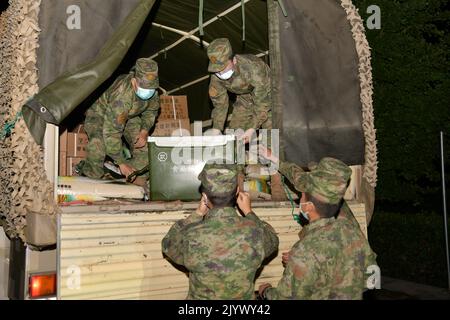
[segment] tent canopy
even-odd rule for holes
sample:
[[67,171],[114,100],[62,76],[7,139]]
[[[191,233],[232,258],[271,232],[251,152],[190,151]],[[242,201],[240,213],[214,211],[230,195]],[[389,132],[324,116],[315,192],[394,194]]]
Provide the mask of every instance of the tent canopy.
[[[207,47],[212,40],[219,37],[229,37],[235,53],[250,53],[259,55],[271,65],[274,77],[274,122],[282,131],[287,159],[302,164],[317,160],[326,155],[338,157],[350,164],[362,164],[364,157],[364,147],[361,114],[360,90],[358,78],[358,58],[347,17],[338,0],[283,0],[288,16],[283,15],[277,2],[270,0],[169,0],[163,1],[145,0],[42,0],[40,15],[40,47],[38,51],[39,85],[42,90],[23,107],[24,118],[31,133],[38,143],[42,143],[46,122],[60,124],[67,118],[76,118],[104,91],[119,74],[128,72],[138,57],[153,57],[159,64],[161,89],[169,94],[187,95],[191,121],[210,119],[211,106],[208,96]],[[71,30],[65,27],[69,15],[66,10],[69,5],[78,5],[81,15],[81,29]]]

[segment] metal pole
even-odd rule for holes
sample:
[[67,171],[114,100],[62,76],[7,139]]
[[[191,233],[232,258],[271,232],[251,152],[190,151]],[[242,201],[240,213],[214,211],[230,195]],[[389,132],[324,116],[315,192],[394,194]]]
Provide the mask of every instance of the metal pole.
[[450,261],[449,252],[448,231],[447,215],[446,200],[446,189],[445,180],[444,159],[444,136],[442,130],[440,133],[441,159],[442,175],[442,183],[443,201],[444,223],[445,236],[446,252],[447,266],[448,286],[449,291],[450,289]]

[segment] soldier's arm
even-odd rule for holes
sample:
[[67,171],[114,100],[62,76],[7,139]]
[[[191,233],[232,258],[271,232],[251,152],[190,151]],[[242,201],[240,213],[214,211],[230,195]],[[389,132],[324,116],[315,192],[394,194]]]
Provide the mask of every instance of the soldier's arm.
[[285,176],[294,186],[297,189],[301,189],[299,180],[300,178],[305,172],[301,167],[293,163],[285,162],[280,160],[279,165],[279,172]]
[[155,95],[148,103],[147,109],[141,114],[141,129],[144,130],[150,131],[150,129],[154,126],[156,118],[158,115],[160,104],[159,97],[157,93],[155,93]]
[[122,137],[124,130],[126,122],[128,119],[128,112],[124,105],[123,101],[115,101],[107,105],[105,115],[103,129],[103,136],[105,144],[106,154],[112,158],[118,165],[125,163],[126,161],[122,153]]
[[288,262],[281,279],[276,287],[266,289],[265,296],[268,300],[287,299],[311,299],[316,289],[318,279],[321,275],[320,265],[314,255],[314,252],[304,246],[299,242],[297,243],[291,251],[291,255]]
[[263,221],[257,217],[255,213],[252,210],[252,212],[246,215],[246,218],[250,219],[256,222],[258,226],[262,228],[264,232],[263,237],[265,256],[266,259],[268,257],[278,250],[279,243],[279,239],[275,231],[271,225]]
[[184,264],[184,254],[185,252],[183,244],[184,236],[181,230],[190,224],[198,222],[202,220],[202,216],[194,212],[186,218],[178,221],[172,226],[162,241],[162,252],[177,264],[182,265]]
[[264,67],[256,69],[252,72],[250,83],[253,87],[252,95],[255,105],[256,119],[255,117],[254,128],[259,129],[262,125],[269,117],[271,109],[271,86],[270,69],[264,65]]
[[227,91],[225,87],[215,75],[212,75],[210,80],[209,91],[209,96],[211,100],[214,107],[212,111],[213,128],[223,131],[228,113],[229,105],[229,99]]

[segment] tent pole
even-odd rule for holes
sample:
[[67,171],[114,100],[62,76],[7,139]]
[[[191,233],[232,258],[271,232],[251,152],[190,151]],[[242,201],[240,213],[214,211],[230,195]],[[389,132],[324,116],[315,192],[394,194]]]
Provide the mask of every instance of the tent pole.
[[287,17],[287,12],[284,5],[283,0],[276,0],[278,3],[284,16]]
[[[175,47],[195,33],[200,29],[198,27],[188,32],[188,36],[184,36],[179,39],[175,42],[163,49],[151,56],[150,58],[153,59],[161,54],[166,52],[171,49]],[[204,23],[203,22],[203,27],[205,27],[210,24],[216,21],[224,16],[240,7],[241,7],[241,3],[239,2],[228,9],[217,15],[213,18]],[[252,0],[244,0],[245,4],[246,3]]]
[[203,18],[203,14],[204,4],[203,0],[199,0],[199,33],[202,38],[204,35]]
[[446,206],[446,187],[445,180],[444,157],[444,135],[442,131],[440,133],[440,137],[441,159],[442,186],[443,198],[443,204],[444,222],[445,240],[446,250],[447,268],[448,286],[449,291],[450,289],[450,264],[448,234],[447,209]]
[[245,42],[246,40],[246,30],[245,13],[245,1],[243,0],[241,0],[242,8],[242,41]]
[[205,41],[203,41],[199,38],[198,37],[188,33],[189,32],[184,31],[174,28],[168,26],[153,22],[152,25],[156,27],[170,31],[181,35],[191,39],[199,43],[203,42],[202,43],[206,46],[205,47],[209,46],[209,43]]

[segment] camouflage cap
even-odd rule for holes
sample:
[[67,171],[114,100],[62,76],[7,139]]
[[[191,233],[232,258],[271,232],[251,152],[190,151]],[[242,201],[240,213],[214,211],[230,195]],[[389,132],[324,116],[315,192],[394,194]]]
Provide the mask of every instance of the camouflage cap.
[[135,68],[135,77],[138,83],[138,86],[144,89],[157,89],[159,86],[158,70],[158,66],[156,62],[149,58],[141,58],[136,61]]
[[214,73],[219,72],[225,69],[230,58],[232,54],[232,48],[230,43],[227,38],[219,38],[212,41],[208,47],[207,52],[208,57],[210,61],[208,71]]
[[297,186],[302,186],[299,191],[308,193],[320,201],[325,203],[334,204],[338,204],[344,196],[348,182],[352,173],[351,169],[346,164],[339,160],[329,157],[325,157],[317,165],[313,167],[311,171],[302,175]]
[[236,190],[237,186],[237,177],[238,173],[236,165],[224,164],[219,164],[208,162],[204,167],[198,178],[201,182],[203,187],[209,191],[214,194],[227,194]]

